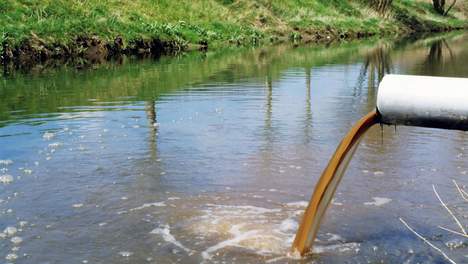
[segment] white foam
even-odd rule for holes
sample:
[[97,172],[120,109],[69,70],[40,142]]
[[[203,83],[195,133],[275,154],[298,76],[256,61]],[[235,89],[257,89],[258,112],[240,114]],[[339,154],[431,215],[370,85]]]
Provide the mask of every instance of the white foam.
[[50,132],[45,132],[42,137],[46,140],[49,140],[55,137],[55,134]]
[[247,205],[237,206],[227,205],[223,205],[207,204],[207,206],[211,207],[215,207],[223,209],[235,209],[242,210],[251,211],[255,212],[259,214],[272,213],[279,212],[282,210],[280,209],[271,209],[260,207]]
[[166,206],[165,202],[155,202],[153,203],[146,203],[138,207],[133,208],[129,210],[130,212],[140,210],[151,207],[162,207]]
[[296,216],[295,212],[285,208],[281,209],[272,209],[248,205],[221,205],[207,204],[208,208],[203,211],[204,213],[199,220],[194,222],[193,229],[199,236],[203,236],[205,240],[224,238],[225,239],[209,247],[203,251],[202,256],[205,260],[209,260],[214,256],[215,252],[227,247],[234,247],[248,250],[265,257],[278,256],[278,255],[285,256],[290,250],[290,246],[294,237],[295,231],[298,225],[294,218]]
[[17,228],[10,226],[8,227],[6,227],[3,232],[4,233],[8,236],[12,236],[16,234],[17,232]]
[[133,255],[133,252],[126,251],[122,251],[118,253],[120,254],[118,255],[121,255],[123,257],[129,257]]
[[63,143],[57,142],[53,142],[55,143],[51,143],[47,146],[50,148],[57,148],[63,145],[61,144]]
[[340,236],[341,235],[330,233],[325,234],[329,236],[329,238],[327,239],[329,242],[334,241],[341,241],[345,240]]
[[7,174],[3,175],[1,175],[0,178],[0,183],[6,184],[10,184],[14,180],[12,176]]
[[13,164],[13,161],[10,159],[6,159],[4,160],[0,160],[0,165],[4,165],[7,166]]
[[9,261],[13,261],[17,259],[18,257],[17,255],[13,253],[10,253],[6,255],[5,259]]
[[294,231],[298,229],[298,222],[290,218],[287,219],[281,222],[280,227],[279,225],[279,230],[283,232]]
[[161,235],[164,240],[169,243],[173,244],[178,247],[189,253],[192,251],[183,245],[178,241],[175,238],[170,232],[170,226],[166,224],[160,227],[153,229],[150,233],[150,234],[154,234]]
[[258,231],[257,230],[253,230],[245,232],[241,232],[240,229],[241,225],[235,225],[231,227],[230,232],[234,237],[234,238],[223,241],[215,245],[208,248],[204,251],[202,253],[202,257],[205,259],[211,259],[211,253],[214,252],[218,251],[220,249],[231,246],[241,246],[238,244],[242,241],[257,235]]
[[308,202],[306,201],[296,201],[298,202],[294,202],[286,203],[286,206],[293,207],[306,207],[308,206]]
[[360,250],[360,244],[358,243],[353,242],[351,243],[347,243],[330,245],[326,246],[321,246],[315,245],[312,251],[312,252],[316,254],[327,253],[353,253],[351,252],[358,253]]
[[377,206],[381,206],[388,203],[392,201],[392,199],[388,198],[378,197],[375,197],[371,198],[375,201],[370,202],[365,202],[364,205]]
[[13,237],[12,237],[10,241],[14,244],[20,244],[23,240],[21,237],[17,236]]

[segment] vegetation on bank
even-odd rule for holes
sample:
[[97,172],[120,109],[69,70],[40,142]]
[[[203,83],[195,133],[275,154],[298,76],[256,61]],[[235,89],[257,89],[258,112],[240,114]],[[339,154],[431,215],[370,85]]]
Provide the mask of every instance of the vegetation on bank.
[[65,56],[100,57],[119,52],[136,53],[150,53],[185,49],[189,47],[201,47],[227,45],[253,45],[263,42],[272,42],[288,40],[301,41],[312,41],[320,39],[353,38],[379,34],[393,34],[417,31],[443,31],[453,29],[464,28],[466,24],[464,6],[458,5],[445,17],[435,11],[430,1],[418,0],[395,0],[384,12],[376,10],[371,1],[363,0],[180,0],[137,0],[133,1],[117,0],[82,0],[78,1],[58,0],[2,0],[0,4],[0,51],[3,59],[38,60]]

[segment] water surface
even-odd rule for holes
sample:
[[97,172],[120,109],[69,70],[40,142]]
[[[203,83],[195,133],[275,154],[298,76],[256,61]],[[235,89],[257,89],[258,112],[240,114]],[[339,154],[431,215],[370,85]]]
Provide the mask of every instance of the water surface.
[[468,36],[457,33],[425,39],[392,41],[372,40],[323,46],[285,46],[188,54],[177,57],[99,65],[96,69],[80,70],[65,67],[51,70],[38,68],[29,74],[16,73],[0,78],[0,175],[11,175],[12,182],[0,184],[0,231],[10,227],[0,239],[0,257],[15,263],[296,263],[421,263],[444,262],[443,258],[406,229],[398,219],[402,218],[459,263],[468,262],[467,242],[463,238],[439,229],[438,225],[457,230],[456,225],[434,195],[432,184],[464,224],[468,223],[468,208],[451,181],[456,180],[461,186],[468,185],[468,136],[466,132],[410,127],[375,127],[365,136],[339,188],[320,230],[314,254],[304,259],[294,259],[287,256],[299,221],[317,180],[342,137],[356,120],[374,108],[378,81],[387,73],[468,77]]

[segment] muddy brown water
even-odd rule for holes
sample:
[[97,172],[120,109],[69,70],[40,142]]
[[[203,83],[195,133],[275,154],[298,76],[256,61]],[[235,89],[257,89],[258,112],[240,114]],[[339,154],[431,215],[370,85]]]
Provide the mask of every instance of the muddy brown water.
[[375,110],[369,113],[358,121],[343,138],[336,151],[331,157],[329,162],[316,185],[311,198],[302,218],[292,246],[292,252],[296,251],[303,257],[312,250],[323,217],[331,201],[351,159],[358,146],[361,139],[367,130],[379,122],[377,111]]
[[468,77],[468,36],[458,33],[420,39],[389,41],[370,40],[325,46],[277,47],[186,54],[178,57],[139,61],[125,60],[122,65],[110,63],[81,71],[66,67],[53,69],[37,67],[27,74],[15,72],[0,79],[0,212],[0,257],[4,263],[341,263],[443,263],[444,258],[421,241],[399,221],[400,217],[459,263],[468,261],[467,241],[438,228],[439,225],[452,229],[458,228],[434,195],[432,184],[465,226],[468,222],[468,208],[451,181],[456,180],[463,189],[468,183],[468,136],[467,132],[411,127],[371,127],[363,138],[322,221],[312,255],[299,259],[288,256],[301,218],[318,179],[340,141],[354,123],[374,108],[378,81],[386,73]]

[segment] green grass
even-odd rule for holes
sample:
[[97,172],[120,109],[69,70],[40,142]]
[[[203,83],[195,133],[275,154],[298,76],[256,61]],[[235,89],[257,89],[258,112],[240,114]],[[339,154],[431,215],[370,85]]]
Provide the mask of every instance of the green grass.
[[365,0],[176,0],[73,0],[1,0],[0,5],[0,42],[16,46],[34,34],[46,43],[67,45],[80,36],[96,36],[105,41],[112,41],[116,36],[121,36],[127,44],[140,39],[158,39],[176,41],[184,45],[208,42],[212,46],[219,46],[227,44],[246,45],[256,44],[260,41],[290,37],[298,39],[302,36],[322,32],[326,34],[355,33],[359,32],[376,34],[407,32],[413,22],[424,26],[420,30],[430,30],[434,28],[453,27],[463,27],[466,23],[462,10],[454,10],[449,18],[441,17],[432,11],[430,4],[412,0],[394,0],[394,7],[386,17],[381,17],[361,2]]

